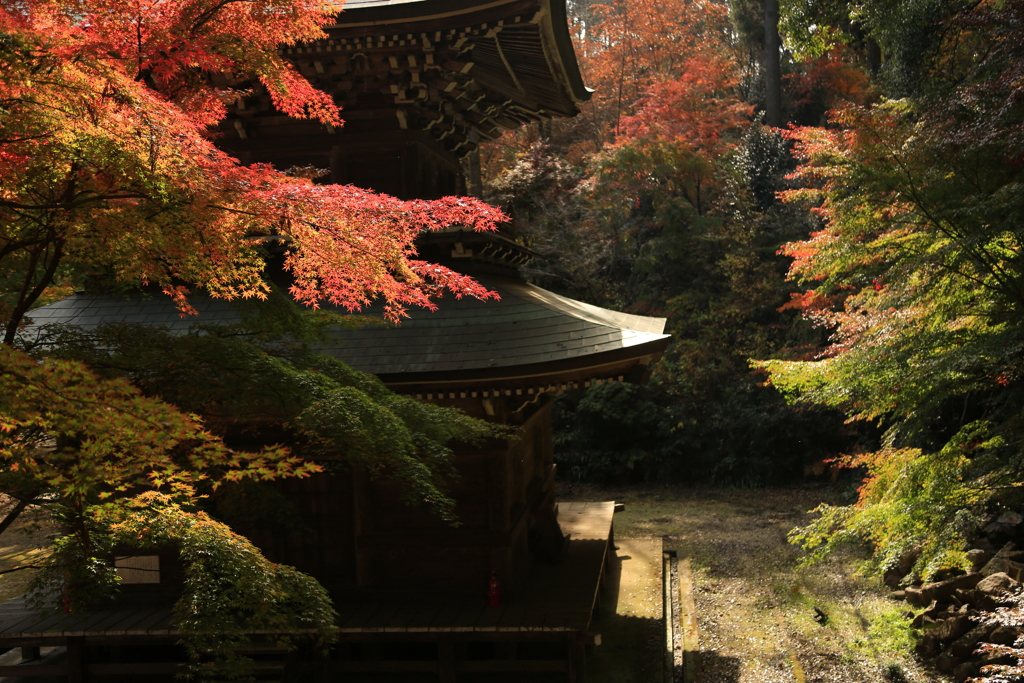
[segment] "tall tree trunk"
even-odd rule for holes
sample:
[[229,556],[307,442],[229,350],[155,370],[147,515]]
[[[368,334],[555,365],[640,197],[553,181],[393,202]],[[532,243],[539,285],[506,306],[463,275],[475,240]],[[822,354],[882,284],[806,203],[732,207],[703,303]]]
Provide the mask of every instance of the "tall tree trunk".
[[765,63],[766,98],[765,102],[766,122],[770,127],[782,127],[781,86],[780,39],[778,30],[779,18],[779,7],[778,0],[765,0]]
[[877,75],[882,65],[882,54],[881,49],[877,41],[870,37],[866,38],[866,51],[869,68],[872,74]]

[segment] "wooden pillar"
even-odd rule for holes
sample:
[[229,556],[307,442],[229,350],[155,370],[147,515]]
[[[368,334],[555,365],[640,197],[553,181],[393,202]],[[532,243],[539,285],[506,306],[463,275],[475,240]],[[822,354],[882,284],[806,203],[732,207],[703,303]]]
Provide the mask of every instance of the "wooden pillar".
[[40,659],[40,647],[36,646],[23,646],[21,649],[21,659],[24,661],[34,661]]
[[457,683],[456,652],[455,644],[452,638],[448,637],[442,637],[438,643],[438,667],[439,683]]
[[310,658],[312,674],[312,683],[330,683],[334,678],[334,664],[338,654],[336,648],[341,648],[347,646],[347,643],[337,643],[324,657],[314,653]]
[[362,588],[372,587],[375,583],[372,569],[371,556],[372,550],[359,547],[359,540],[361,535],[372,531],[373,525],[373,518],[369,493],[369,480],[364,471],[358,465],[353,465],[351,479],[353,526],[353,552],[355,559],[355,572],[357,585]]
[[342,149],[339,145],[334,145],[330,151],[330,180],[332,184],[345,184],[347,180],[346,158]]
[[482,184],[481,161],[479,146],[479,132],[475,127],[471,127],[469,131],[469,140],[474,146],[469,156],[470,180],[470,191],[472,195],[478,198],[483,198]]
[[489,458],[488,467],[488,504],[489,530],[493,533],[503,533],[509,530],[509,510],[510,504],[508,466],[509,453],[506,445],[505,451],[494,451]]
[[578,632],[569,632],[567,636],[567,659],[568,683],[585,683],[585,645],[583,640]]
[[83,637],[70,637],[66,639],[67,655],[68,683],[84,683],[87,679],[85,650]]

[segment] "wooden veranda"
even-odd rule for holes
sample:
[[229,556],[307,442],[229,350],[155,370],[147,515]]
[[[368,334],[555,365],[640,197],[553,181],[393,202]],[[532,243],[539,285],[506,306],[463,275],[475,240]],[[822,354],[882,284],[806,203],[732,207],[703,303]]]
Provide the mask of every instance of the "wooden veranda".
[[[600,636],[590,631],[592,616],[599,603],[607,562],[614,550],[613,529],[614,502],[562,503],[557,521],[570,538],[562,561],[558,565],[538,564],[530,571],[522,598],[497,607],[488,606],[486,600],[436,600],[427,595],[415,601],[339,605],[338,628],[339,641],[326,658],[309,653],[299,657],[274,646],[272,634],[255,633],[252,653],[260,679],[286,682],[369,681],[437,681],[441,683],[506,680],[582,682],[586,647],[600,644]],[[168,608],[142,607],[44,615],[28,608],[23,597],[0,606],[0,649],[21,648],[22,663],[0,666],[0,676],[37,682],[136,681],[145,674],[153,682],[169,680],[183,669],[183,657],[175,644],[180,637]]]

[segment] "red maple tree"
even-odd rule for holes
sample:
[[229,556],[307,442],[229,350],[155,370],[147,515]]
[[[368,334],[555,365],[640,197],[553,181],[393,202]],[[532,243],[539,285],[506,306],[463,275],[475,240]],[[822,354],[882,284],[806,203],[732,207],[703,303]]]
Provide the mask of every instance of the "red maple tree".
[[[414,240],[420,231],[455,225],[486,231],[505,218],[501,212],[474,199],[450,197],[434,201],[404,201],[347,186],[318,185],[311,172],[287,173],[267,165],[245,166],[216,147],[211,131],[242,92],[216,86],[218,73],[259,80],[281,112],[335,126],[343,124],[338,107],[279,56],[280,45],[318,39],[341,3],[317,0],[25,0],[0,4],[0,319],[5,329],[0,356],[0,473],[5,494],[22,495],[10,485],[12,478],[31,479],[30,499],[60,508],[65,531],[49,563],[50,577],[78,603],[93,585],[117,583],[111,566],[98,573],[112,536],[96,531],[114,512],[172,518],[176,514],[153,490],[194,501],[198,482],[209,489],[224,481],[306,475],[320,469],[275,446],[250,454],[232,450],[206,431],[201,421],[119,379],[103,378],[80,362],[53,358],[40,361],[13,347],[32,307],[65,295],[85,274],[99,274],[129,286],[158,284],[187,315],[192,289],[225,299],[266,296],[270,285],[262,278],[268,241],[286,247],[284,266],[294,275],[293,298],[312,307],[326,302],[354,310],[381,296],[389,319],[400,319],[407,305],[433,307],[432,299],[443,292],[487,298],[494,295],[470,278],[416,259]],[[221,616],[212,602],[206,612],[188,612],[200,624],[190,647],[228,657],[246,629],[266,628],[266,618],[306,623],[302,609],[263,602],[305,594],[320,627],[330,632],[332,613],[326,593],[309,578],[270,578],[273,588],[253,597],[252,620],[211,626]],[[226,547],[242,543],[224,526],[213,534]],[[221,587],[220,578],[198,570],[192,577]],[[28,500],[23,500],[0,526],[5,528]]]
[[407,304],[431,307],[430,298],[444,289],[485,298],[489,293],[468,277],[415,260],[413,240],[419,231],[455,224],[491,230],[503,215],[473,198],[408,202],[347,187],[315,184],[311,178],[287,174],[266,165],[244,166],[215,146],[209,132],[241,92],[213,86],[213,73],[251,74],[265,86],[279,111],[341,126],[340,111],[329,96],[313,88],[278,52],[280,45],[316,39],[340,6],[315,0],[273,0],[259,3],[224,0],[109,0],[88,3],[29,0],[0,6],[0,107],[0,276],[5,282],[1,314],[6,324],[5,342],[10,344],[30,307],[70,269],[106,272],[124,283],[158,283],[187,312],[189,287],[200,286],[215,297],[264,297],[262,244],[268,239],[286,242],[289,250],[285,265],[297,278],[292,294],[307,305],[325,301],[355,309],[379,294],[387,300],[387,316],[398,319]]

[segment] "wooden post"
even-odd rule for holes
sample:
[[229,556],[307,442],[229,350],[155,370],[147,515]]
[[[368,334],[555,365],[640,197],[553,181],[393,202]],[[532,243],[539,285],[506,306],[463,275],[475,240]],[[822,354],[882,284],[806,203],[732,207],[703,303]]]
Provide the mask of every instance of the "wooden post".
[[567,661],[568,683],[585,683],[585,647],[583,640],[578,632],[569,632],[567,635]]
[[85,650],[84,645],[84,637],[68,637],[66,641],[67,653],[67,661],[68,683],[84,683],[87,679]]
[[40,647],[36,646],[23,646],[21,649],[21,657],[23,661],[34,661],[39,659],[40,655]]
[[470,181],[470,190],[472,195],[478,198],[482,198],[482,183],[481,160],[479,148],[479,133],[475,127],[471,127],[469,131],[469,141],[474,145],[469,157]]
[[362,534],[372,531],[373,525],[373,518],[370,497],[368,493],[369,481],[364,471],[357,465],[353,465],[351,473],[353,526],[353,549],[355,560],[355,571],[357,585],[362,588],[372,587],[375,583],[370,558],[372,550],[360,548],[359,541]]
[[454,641],[449,637],[447,638],[441,638],[438,643],[438,665],[439,683],[457,683],[456,658],[456,650]]

